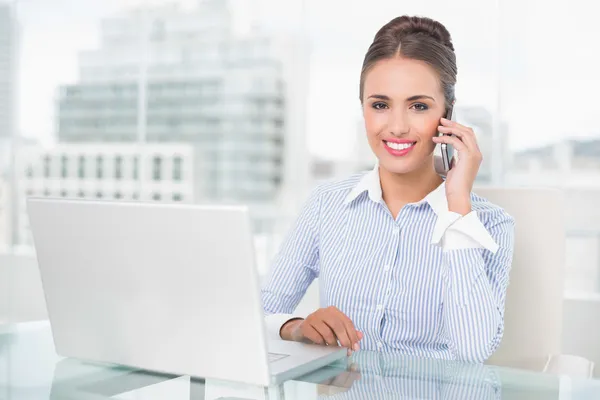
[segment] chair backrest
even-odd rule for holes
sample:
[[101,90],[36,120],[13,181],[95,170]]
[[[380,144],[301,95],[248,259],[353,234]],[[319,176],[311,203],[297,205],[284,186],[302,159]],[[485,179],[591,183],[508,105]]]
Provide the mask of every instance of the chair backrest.
[[505,329],[501,345],[487,363],[498,365],[526,365],[537,360],[543,360],[553,354],[560,354],[561,348],[565,254],[565,235],[564,198],[561,190],[546,188],[502,188],[482,187],[474,189],[476,193],[503,208],[515,218],[515,245],[513,261],[505,307]]

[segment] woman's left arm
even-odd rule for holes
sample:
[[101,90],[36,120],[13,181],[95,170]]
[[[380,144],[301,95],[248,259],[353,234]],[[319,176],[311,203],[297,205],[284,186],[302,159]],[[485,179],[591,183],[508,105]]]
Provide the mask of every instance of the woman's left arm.
[[456,359],[473,362],[482,362],[489,358],[497,348],[502,338],[504,325],[504,307],[514,247],[514,220],[502,211],[486,228],[498,247],[490,249],[476,247],[477,240],[472,238],[478,234],[467,235],[469,229],[457,225],[483,226],[474,212],[460,219],[447,230],[442,240],[444,249],[443,262],[444,269],[443,278],[444,284],[443,309],[444,331],[448,345]]
[[480,211],[480,215],[471,209],[471,192],[482,158],[473,130],[452,121],[442,119],[442,124],[439,128],[440,132],[454,135],[433,138],[435,143],[451,143],[459,153],[459,159],[448,174],[446,181],[446,195],[448,202],[448,214],[440,217],[445,226],[437,232],[443,232],[442,236],[433,239],[443,245],[444,251],[444,332],[449,347],[456,359],[473,362],[483,362],[496,350],[502,338],[504,325],[504,306],[514,248],[514,219],[500,208],[491,205]]

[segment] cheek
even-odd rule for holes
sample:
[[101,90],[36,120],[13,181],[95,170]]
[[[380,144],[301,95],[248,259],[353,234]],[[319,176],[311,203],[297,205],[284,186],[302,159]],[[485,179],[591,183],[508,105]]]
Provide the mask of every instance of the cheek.
[[438,128],[440,121],[436,119],[425,119],[420,121],[419,134],[422,138],[426,139],[430,139],[438,135]]
[[365,123],[365,127],[367,135],[370,138],[378,136],[384,129],[386,125],[386,119],[385,114],[381,113],[377,113],[371,112],[368,110],[363,113]]

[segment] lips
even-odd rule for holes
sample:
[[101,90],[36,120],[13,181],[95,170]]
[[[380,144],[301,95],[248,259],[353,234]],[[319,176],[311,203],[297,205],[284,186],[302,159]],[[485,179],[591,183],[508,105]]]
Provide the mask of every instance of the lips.
[[399,142],[395,141],[388,141],[384,140],[383,143],[386,150],[392,155],[396,157],[400,157],[405,156],[410,153],[415,146],[416,142],[406,141]]

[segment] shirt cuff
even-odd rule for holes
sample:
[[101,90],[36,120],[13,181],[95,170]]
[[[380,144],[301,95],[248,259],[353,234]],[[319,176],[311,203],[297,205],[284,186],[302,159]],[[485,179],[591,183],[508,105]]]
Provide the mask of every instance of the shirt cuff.
[[477,248],[487,249],[493,253],[497,252],[499,246],[478,218],[476,211],[472,211],[465,216],[461,216],[460,214],[448,211],[439,217],[435,227],[432,239],[432,244],[442,245],[444,251]]
[[280,331],[284,324],[291,320],[296,319],[303,319],[300,317],[289,314],[272,314],[265,316],[265,321],[267,332],[267,336],[272,340],[281,340]]

